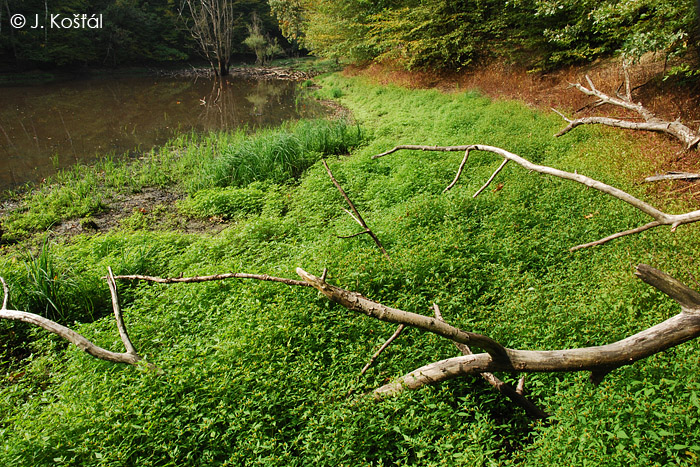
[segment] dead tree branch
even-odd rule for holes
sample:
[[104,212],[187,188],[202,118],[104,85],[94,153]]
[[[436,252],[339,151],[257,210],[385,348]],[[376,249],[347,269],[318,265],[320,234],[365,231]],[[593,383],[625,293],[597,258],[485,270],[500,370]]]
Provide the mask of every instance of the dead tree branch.
[[347,195],[339,183],[334,177],[328,165],[325,160],[321,160],[327,172],[333,183],[351,208],[352,212],[344,210],[365,230],[348,236],[341,236],[338,238],[349,238],[367,233],[373,240],[377,246],[387,259],[391,262],[391,259],[388,253],[383,246],[378,238],[374,233],[367,225],[361,215]]
[[[3,285],[4,296],[3,305],[0,311],[0,319],[14,320],[36,325],[65,339],[95,358],[117,363],[123,363],[133,365],[137,365],[143,358],[138,354],[128,336],[123,320],[121,309],[119,305],[116,286],[111,269],[108,269],[109,274],[107,278],[112,298],[113,309],[120,337],[127,352],[119,353],[110,351],[98,346],[80,334],[60,324],[36,314],[18,310],[8,309],[9,291],[4,279],[0,278]],[[158,367],[146,362],[146,366],[150,369],[162,372]]]
[[[519,380],[518,387],[514,388],[509,384],[501,380],[492,373],[488,372],[481,373],[482,378],[499,392],[524,409],[530,417],[540,419],[548,418],[550,415],[544,411],[526,397],[524,395],[524,377]],[[455,346],[465,355],[473,355],[468,345],[454,342]],[[433,304],[433,308],[436,318],[441,321],[445,322],[437,304]]]
[[191,283],[231,279],[253,279],[263,281],[281,282],[288,285],[309,287],[311,285],[303,281],[271,276],[264,274],[232,273],[226,273],[220,274],[201,276],[166,278],[142,275],[120,275],[114,276],[115,279],[122,280],[140,280],[165,284],[176,283]]
[[428,364],[411,372],[397,380],[375,390],[374,395],[379,398],[396,394],[406,389],[413,389],[465,375],[499,371],[516,372],[561,372],[592,371],[594,380],[600,381],[609,372],[700,336],[700,294],[672,277],[647,265],[639,264],[635,273],[640,279],[674,299],[681,306],[681,312],[672,318],[617,342],[600,346],[559,350],[541,351],[510,349],[485,336],[460,330],[437,319],[384,306],[355,293],[331,285],[299,268],[297,272],[302,278],[330,299],[352,311],[359,312],[380,320],[410,325],[436,334],[462,344],[473,345],[484,349],[487,353],[459,356]]
[[694,149],[700,142],[700,133],[694,131],[679,121],[666,121],[659,118],[640,103],[633,103],[628,70],[624,67],[625,73],[625,86],[626,92],[625,96],[612,97],[596,89],[591,79],[587,76],[588,88],[578,83],[570,85],[583,93],[598,99],[593,105],[597,106],[605,104],[609,104],[633,111],[640,115],[645,120],[641,122],[634,122],[621,119],[606,117],[586,117],[572,120],[555,110],[569,124],[555,136],[562,136],[578,126],[588,124],[600,124],[624,129],[659,132],[668,134],[682,142],[687,150]]
[[493,180],[503,168],[504,168],[508,161],[508,159],[504,159],[504,160],[501,164],[494,172],[484,185],[473,195],[473,198],[475,198],[488,187]]
[[373,355],[370,359],[368,363],[361,369],[360,375],[364,375],[365,373],[390,344],[398,337],[405,328],[405,324],[400,324],[392,335]]
[[667,172],[669,173],[659,175],[651,176],[644,179],[645,182],[653,182],[667,180],[700,180],[700,174],[695,173],[679,172]]
[[507,351],[502,345],[490,338],[479,334],[464,331],[434,318],[389,307],[365,298],[359,293],[350,291],[334,286],[319,278],[308,273],[300,268],[296,268],[297,274],[332,301],[338,303],[352,311],[359,312],[382,321],[403,324],[428,331],[462,344],[470,344],[486,351],[489,356],[495,361],[507,360]]
[[[679,214],[669,214],[661,211],[647,203],[617,188],[580,174],[568,172],[546,166],[535,164],[517,155],[500,148],[484,145],[444,146],[399,145],[381,154],[372,157],[376,158],[385,156],[400,150],[441,151],[466,152],[463,162],[467,159],[470,151],[475,150],[489,152],[499,155],[505,159],[516,163],[528,170],[573,181],[597,190],[614,197],[628,204],[653,218],[654,221],[637,228],[617,233],[596,241],[572,247],[569,251],[574,251],[579,249],[602,244],[614,239],[624,236],[641,232],[645,230],[663,225],[670,225],[673,233],[678,226],[700,221],[700,210]],[[453,186],[456,180],[449,185]]]

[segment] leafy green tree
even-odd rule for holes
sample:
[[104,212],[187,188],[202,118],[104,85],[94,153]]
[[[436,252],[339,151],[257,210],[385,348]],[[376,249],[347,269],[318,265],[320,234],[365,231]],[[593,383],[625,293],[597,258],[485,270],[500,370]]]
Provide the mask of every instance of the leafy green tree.
[[175,0],[152,0],[145,2],[134,0],[110,0],[104,2],[101,8],[104,24],[97,45],[102,62],[115,65],[121,63],[146,60],[153,61],[161,61],[184,60],[189,58],[189,39],[180,26],[177,14],[177,5]]
[[244,44],[254,51],[256,55],[256,65],[265,65],[276,55],[280,54],[282,50],[278,43],[276,38],[272,39],[268,34],[265,34],[262,21],[257,14],[253,14],[251,23],[248,27],[248,37],[244,40]]
[[[129,62],[186,59],[189,55],[189,40],[178,26],[176,0],[152,0],[148,2],[133,0],[63,0],[59,1],[37,0],[0,0],[0,7],[3,13],[0,17],[0,54],[22,63],[45,65],[116,65]],[[102,28],[51,27],[51,16],[57,15],[58,20],[84,14],[102,16]],[[9,23],[9,17],[14,14],[22,14],[27,20],[27,25],[21,28],[12,28]],[[36,20],[45,27],[33,27]]]
[[518,62],[532,68],[549,68],[571,63],[591,61],[597,57],[620,53],[633,60],[648,52],[661,52],[682,57],[699,43],[694,39],[696,0],[430,0],[387,0],[376,2],[361,0],[269,0],[286,36],[298,40],[315,54],[328,57],[345,57],[355,61],[373,60],[394,62],[407,67],[435,67],[457,69],[477,61],[498,59]]
[[297,52],[301,43],[303,42],[304,33],[303,31],[304,27],[305,9],[303,0],[269,0],[270,9],[277,19],[281,31],[285,38],[289,41],[292,46],[293,53]]
[[583,0],[537,0],[536,15],[544,20],[547,26],[544,30],[544,34],[549,44],[553,45],[553,51],[546,58],[547,62],[555,65],[591,59],[601,55],[619,52],[632,59],[637,59],[647,52],[662,52],[672,55],[682,55],[688,52],[695,24],[694,0],[641,0],[629,1],[607,0],[603,1]]

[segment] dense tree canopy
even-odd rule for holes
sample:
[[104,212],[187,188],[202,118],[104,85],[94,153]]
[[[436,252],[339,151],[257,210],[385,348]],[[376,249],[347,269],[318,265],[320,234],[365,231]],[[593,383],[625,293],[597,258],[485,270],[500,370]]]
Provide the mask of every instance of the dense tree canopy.
[[[233,15],[234,54],[249,52],[243,43],[253,12],[261,18],[267,31],[282,32],[295,49],[302,47],[320,56],[350,59],[354,61],[389,61],[409,68],[422,67],[457,69],[476,62],[496,59],[516,62],[539,70],[589,60],[621,52],[633,60],[650,51],[689,58],[698,57],[699,43],[696,0],[379,0],[231,0]],[[180,0],[55,0],[0,0],[0,56],[5,62],[54,65],[95,64],[114,65],[138,61],[162,61],[186,59],[197,55],[197,47],[185,26],[192,19]],[[102,15],[101,28],[49,28],[48,24],[51,14],[72,19],[75,14]],[[28,24],[20,28],[10,26],[10,17],[21,13]],[[30,27],[38,22],[48,27]]]
[[433,67],[458,68],[476,61],[497,57],[541,68],[591,60],[600,56],[621,52],[633,60],[648,52],[660,52],[682,56],[697,47],[695,0],[465,0],[457,1],[435,0],[386,0],[375,2],[362,0],[320,1],[298,0],[274,0],[271,4],[287,36],[294,38],[319,55],[333,57],[343,56],[355,60],[394,61],[409,68],[427,66]]

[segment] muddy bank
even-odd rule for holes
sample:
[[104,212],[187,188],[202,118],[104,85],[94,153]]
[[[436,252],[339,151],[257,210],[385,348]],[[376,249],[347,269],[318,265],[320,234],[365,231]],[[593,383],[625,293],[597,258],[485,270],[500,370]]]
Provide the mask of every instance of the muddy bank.
[[112,199],[107,201],[107,208],[102,212],[80,219],[69,219],[58,224],[51,229],[52,234],[65,238],[80,234],[86,234],[105,233],[118,228],[140,230],[173,230],[188,233],[205,233],[216,234],[223,230],[230,223],[220,218],[199,218],[195,219],[184,216],[177,210],[177,202],[185,197],[184,194],[162,188],[148,187],[138,193],[130,194],[117,194]]

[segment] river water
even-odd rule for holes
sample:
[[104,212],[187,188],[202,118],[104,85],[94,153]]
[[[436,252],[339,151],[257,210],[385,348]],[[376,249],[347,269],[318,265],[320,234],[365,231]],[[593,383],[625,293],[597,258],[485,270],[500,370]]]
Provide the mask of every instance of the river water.
[[209,78],[140,77],[105,77],[67,80],[48,84],[0,87],[0,190],[11,188],[29,181],[36,182],[59,169],[79,162],[85,163],[108,154],[117,155],[138,153],[162,144],[180,132],[220,130],[245,127],[251,129],[274,126],[288,120],[322,115],[324,111],[318,103],[307,97],[297,83],[279,80],[260,81],[237,78],[222,81]]

